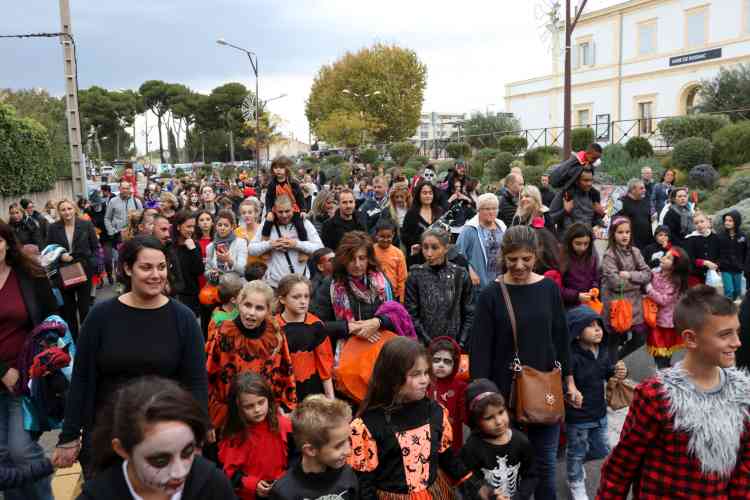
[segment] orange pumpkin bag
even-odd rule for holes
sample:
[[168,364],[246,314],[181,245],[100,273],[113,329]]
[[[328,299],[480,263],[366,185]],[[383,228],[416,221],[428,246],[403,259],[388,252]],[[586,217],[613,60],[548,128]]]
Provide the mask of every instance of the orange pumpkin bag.
[[460,357],[459,366],[458,370],[456,374],[456,379],[468,382],[470,379],[470,375],[469,354],[461,354]]
[[199,302],[203,305],[211,305],[219,303],[218,291],[218,287],[210,284],[206,284],[199,292]]
[[651,328],[656,327],[656,323],[659,306],[654,300],[647,296],[644,296],[642,300],[642,311],[643,317],[645,324]]
[[604,305],[599,299],[599,288],[593,288],[589,291],[590,297],[591,295],[591,300],[590,300],[584,304],[588,306],[598,314],[601,315],[603,311]]
[[380,330],[380,341],[373,343],[358,337],[351,337],[346,340],[341,350],[338,365],[334,370],[334,379],[337,389],[357,403],[361,402],[365,397],[375,362],[383,346],[398,335],[390,331]]
[[633,314],[631,302],[625,298],[623,291],[624,287],[620,286],[620,298],[611,301],[609,314],[610,318],[610,324],[615,332],[623,334],[629,331],[632,326],[632,316]]

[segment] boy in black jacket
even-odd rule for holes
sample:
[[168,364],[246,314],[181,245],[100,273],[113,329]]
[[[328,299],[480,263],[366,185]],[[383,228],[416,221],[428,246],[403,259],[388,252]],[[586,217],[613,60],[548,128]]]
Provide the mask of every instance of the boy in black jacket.
[[600,347],[607,345],[601,317],[588,306],[581,306],[569,311],[567,319],[571,339],[570,360],[570,369],[574,377],[576,386],[583,396],[583,404],[581,408],[575,408],[566,404],[567,450],[567,478],[572,500],[587,500],[584,478],[584,461],[605,458],[610,451],[607,434],[607,408],[603,383],[614,375],[621,380],[625,378],[627,372],[623,360],[613,365],[606,348]]
[[323,395],[310,395],[293,412],[292,420],[293,434],[296,445],[301,452],[301,460],[291,464],[285,475],[274,484],[269,496],[270,500],[284,500],[315,499],[325,497],[335,497],[339,500],[357,500],[359,496],[359,484],[355,473],[347,463],[347,459],[351,452],[350,435],[351,407],[342,401],[328,398]]
[[722,216],[723,230],[717,232],[719,244],[719,267],[721,273],[724,291],[724,295],[734,301],[740,298],[742,274],[747,256],[747,238],[740,228],[742,220],[739,212],[734,209]]

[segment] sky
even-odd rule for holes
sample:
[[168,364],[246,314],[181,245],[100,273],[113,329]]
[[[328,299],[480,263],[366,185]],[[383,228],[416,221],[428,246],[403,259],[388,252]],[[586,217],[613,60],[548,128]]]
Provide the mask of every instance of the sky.
[[[332,63],[344,54],[379,42],[392,43],[414,50],[429,72],[422,112],[502,112],[505,83],[548,74],[551,70],[551,52],[543,40],[539,11],[553,0],[469,0],[457,1],[395,0],[202,0],[70,0],[73,32],[77,43],[79,83],[81,89],[96,85],[111,89],[138,88],[143,81],[155,79],[184,84],[204,94],[227,82],[237,81],[255,89],[255,79],[245,54],[216,44],[218,37],[258,53],[261,99],[287,95],[268,104],[268,109],[282,118],[282,131],[307,143],[309,131],[303,109],[314,77],[321,66]],[[55,95],[63,94],[62,57],[57,39],[0,39],[0,88],[45,88]],[[0,19],[0,35],[60,31],[58,2],[54,0],[3,1]],[[617,0],[589,0],[586,12],[613,4]],[[139,131],[137,144],[141,153],[146,139]],[[137,129],[145,129],[142,118],[136,124]],[[158,141],[154,128],[151,141]]]

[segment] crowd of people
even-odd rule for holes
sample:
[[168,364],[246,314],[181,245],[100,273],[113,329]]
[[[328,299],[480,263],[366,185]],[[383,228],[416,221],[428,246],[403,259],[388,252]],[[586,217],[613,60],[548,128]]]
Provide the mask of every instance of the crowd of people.
[[[607,457],[597,498],[626,498],[631,487],[636,498],[750,498],[750,377],[740,368],[750,365],[750,351],[740,346],[750,330],[750,304],[742,296],[750,271],[750,253],[738,212],[728,212],[716,228],[668,169],[657,184],[649,167],[629,183],[616,213],[608,217],[593,181],[602,148],[594,143],[542,176],[539,187],[526,184],[521,169],[513,168],[497,192],[486,192],[459,160],[442,180],[430,163],[410,180],[395,169],[356,164],[347,183],[282,156],[255,176],[242,172],[228,182],[216,176],[148,180],[142,193],[131,167],[123,171],[115,194],[107,183],[86,198],[48,203],[41,213],[26,199],[10,206],[7,222],[0,221],[0,463],[0,485],[7,499],[51,499],[50,474],[80,461],[83,472],[82,499],[356,498],[397,500],[464,497],[488,499],[555,499],[558,452],[565,449],[568,492],[575,500],[587,499],[584,462]],[[637,387],[618,446],[610,450],[604,386],[627,378],[624,358],[645,345],[660,370]],[[51,429],[61,429],[52,458],[46,458],[38,437]],[[116,288],[115,298],[96,300],[106,283]],[[520,395],[529,379],[547,381]],[[671,358],[680,349],[686,353],[678,363]]]

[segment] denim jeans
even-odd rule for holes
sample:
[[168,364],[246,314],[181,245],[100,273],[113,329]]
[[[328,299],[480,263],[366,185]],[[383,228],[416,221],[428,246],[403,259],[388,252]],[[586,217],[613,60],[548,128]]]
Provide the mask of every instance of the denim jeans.
[[607,433],[608,427],[606,416],[598,421],[581,423],[567,423],[567,449],[566,462],[568,482],[578,482],[584,480],[583,465],[587,461],[605,458],[610,452]]
[[723,285],[724,295],[732,300],[735,300],[740,297],[741,292],[742,274],[741,272],[722,272],[721,274]]
[[[11,395],[6,392],[0,395],[0,464],[21,466],[31,462],[44,459],[45,455],[41,446],[31,438],[30,434],[23,429],[23,416],[20,398]],[[53,500],[51,485],[51,476],[22,487],[4,491],[5,500]]]
[[535,462],[539,479],[534,495],[535,500],[556,500],[556,471],[557,453],[560,435],[560,425],[528,425],[526,432],[535,454]]

